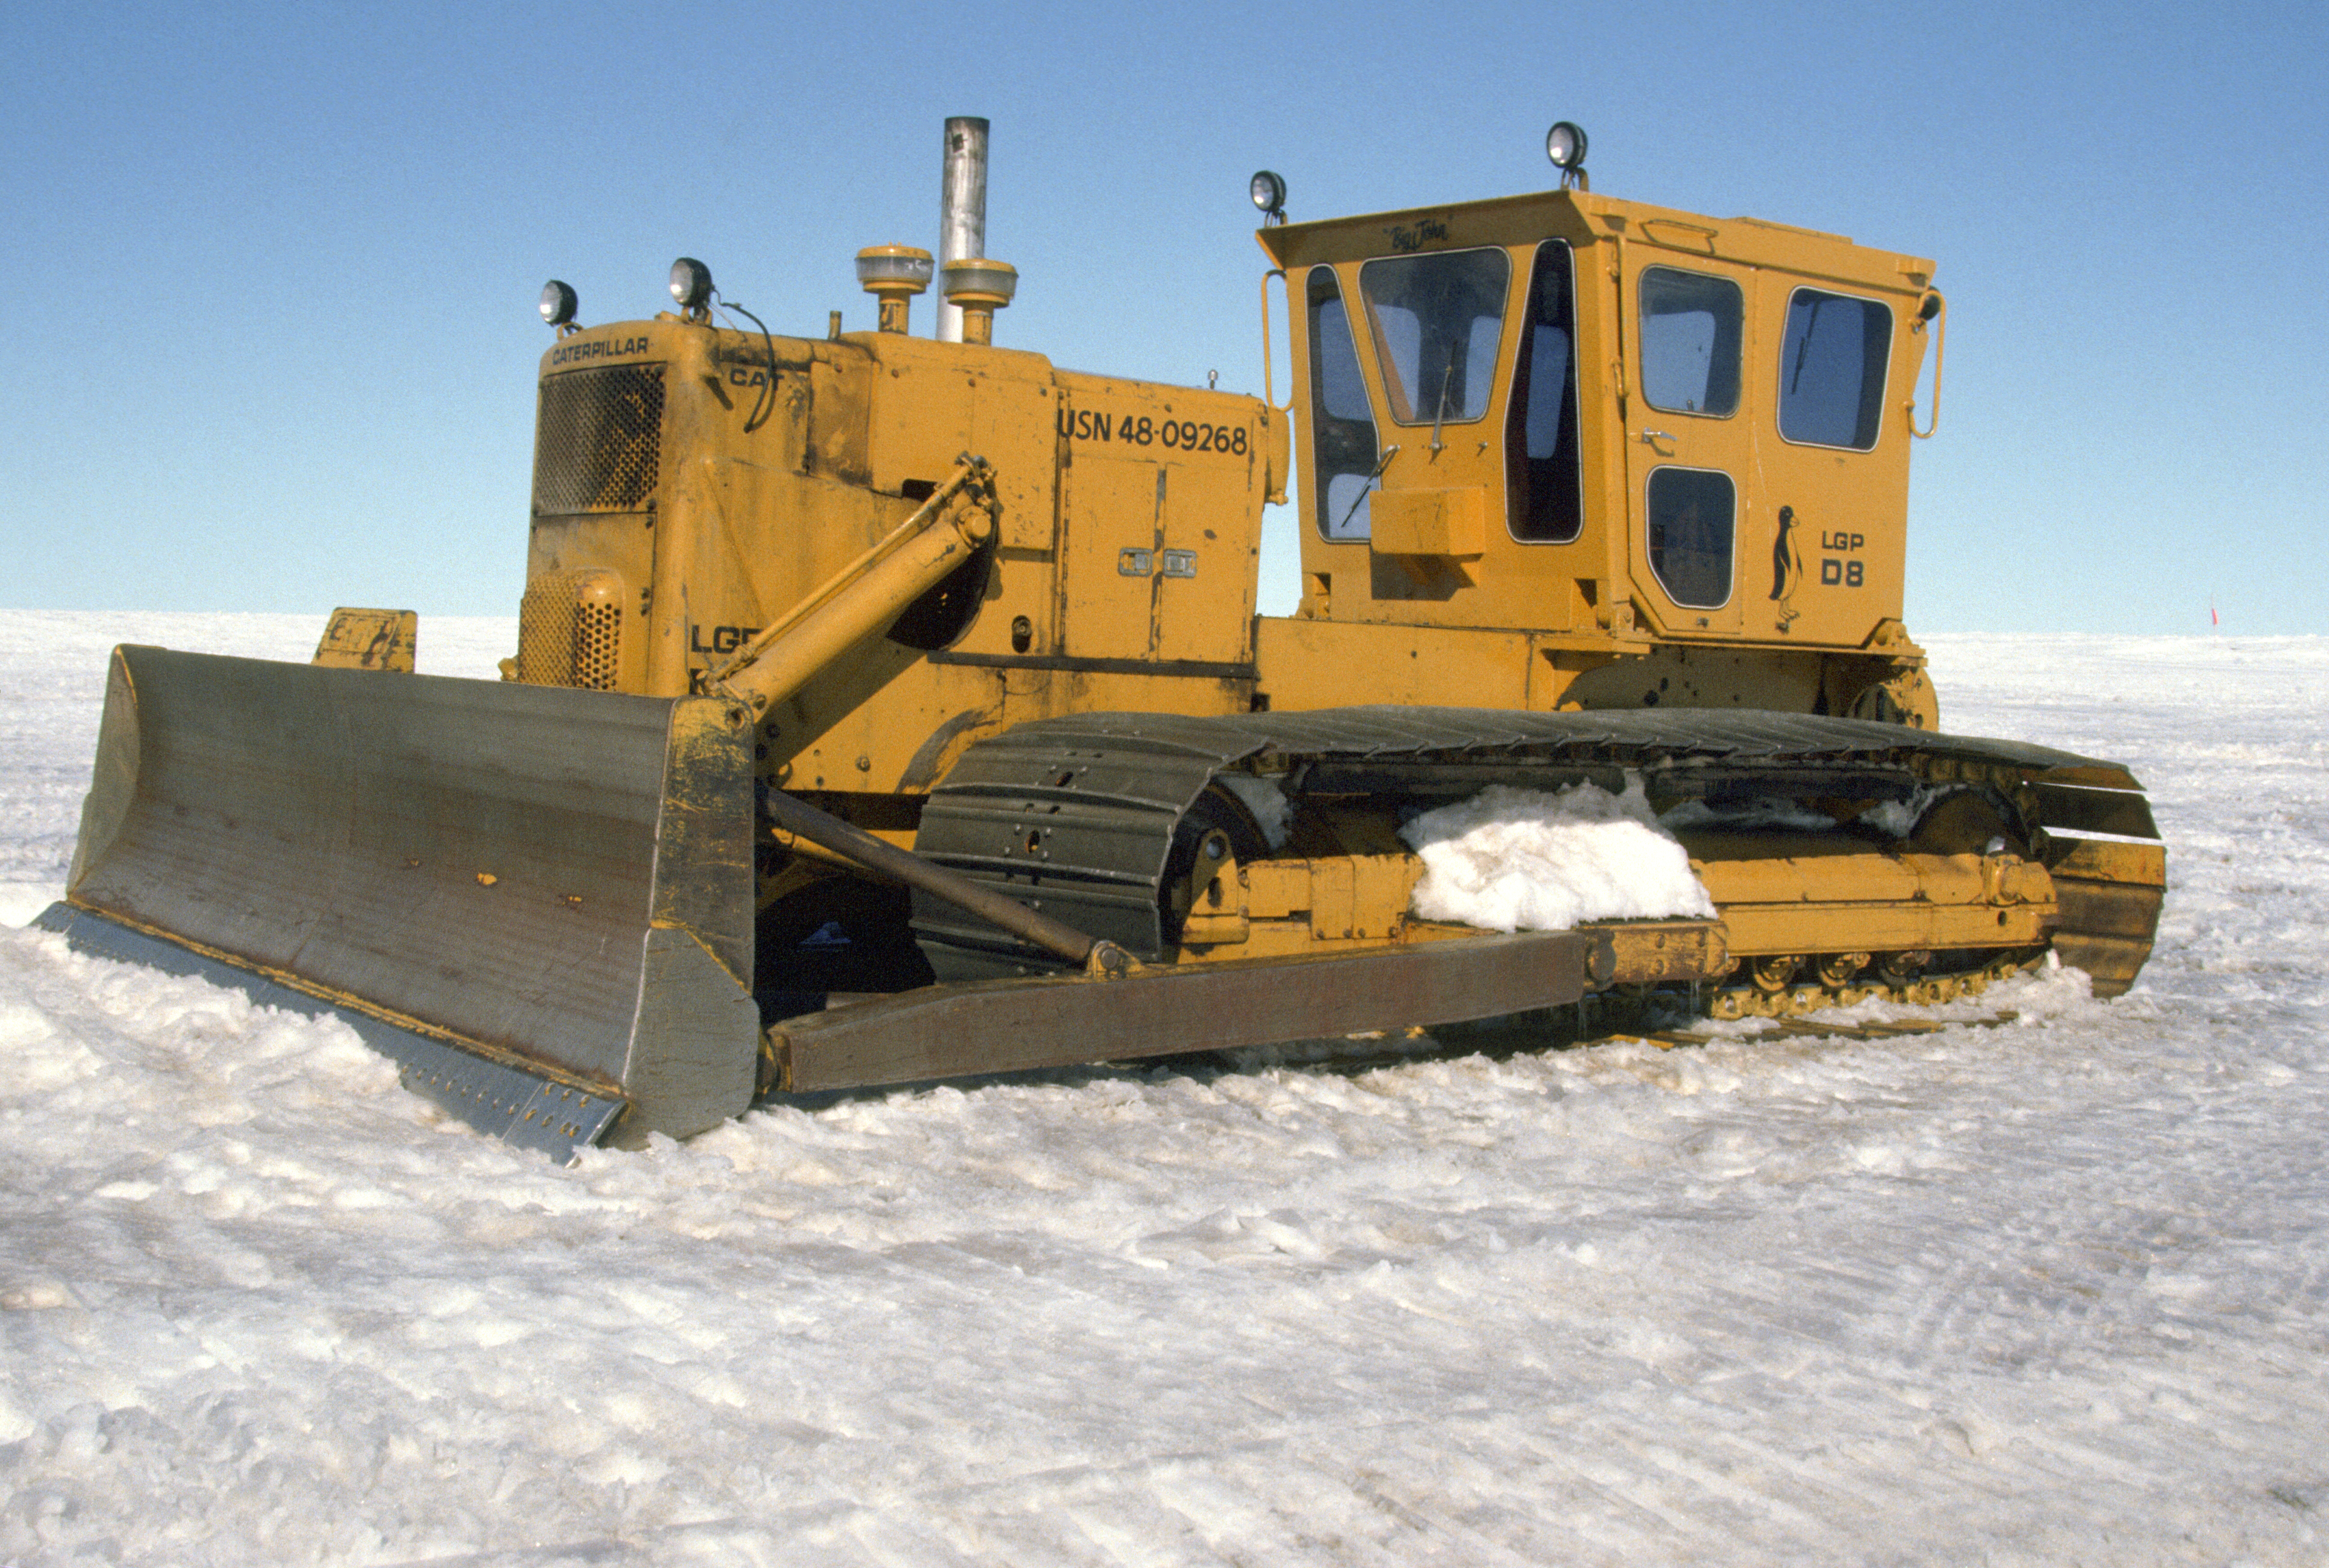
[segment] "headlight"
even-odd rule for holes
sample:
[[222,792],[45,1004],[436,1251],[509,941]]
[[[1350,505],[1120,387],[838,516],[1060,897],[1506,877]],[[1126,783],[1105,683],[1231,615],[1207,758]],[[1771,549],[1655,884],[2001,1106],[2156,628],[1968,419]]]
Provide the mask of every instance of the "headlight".
[[1587,149],[1587,134],[1573,122],[1559,121],[1551,126],[1547,135],[1546,150],[1550,162],[1564,172],[1575,170],[1583,165]]
[[675,302],[685,311],[696,311],[707,307],[713,288],[712,279],[707,265],[697,260],[684,256],[673,262],[669,278],[669,292]]
[[573,321],[579,309],[579,298],[575,289],[561,280],[552,279],[544,286],[540,298],[539,309],[544,322],[553,326],[562,326]]
[[1283,213],[1287,193],[1285,182],[1277,173],[1263,169],[1253,175],[1249,184],[1249,194],[1254,205],[1267,216],[1278,216]]

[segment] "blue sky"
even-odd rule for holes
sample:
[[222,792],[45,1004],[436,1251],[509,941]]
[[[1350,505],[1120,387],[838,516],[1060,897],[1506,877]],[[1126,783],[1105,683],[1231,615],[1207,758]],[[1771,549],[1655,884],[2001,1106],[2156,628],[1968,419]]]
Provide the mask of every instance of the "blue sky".
[[[14,374],[0,379],[0,605],[322,612],[336,602],[407,605],[427,613],[514,613],[522,582],[541,283],[554,275],[578,286],[589,322],[652,315],[672,256],[693,253],[778,332],[820,335],[829,308],[871,326],[849,260],[867,243],[935,243],[941,121],[965,112],[994,121],[988,248],[1023,277],[997,338],[1081,369],[1259,391],[1261,359],[1247,175],[1264,165],[1286,175],[1297,219],[1542,189],[1544,127],[1563,117],[1589,128],[1595,190],[1722,215],[1746,213],[1937,259],[1952,312],[1940,436],[1916,453],[1908,617],[1913,630],[2195,630],[2214,600],[2228,632],[2329,629],[2329,444],[2313,424],[2329,294],[2314,278],[2329,238],[2329,13],[2313,5],[1504,6],[1457,3],[1272,12],[1249,7],[467,5],[8,7],[0,39],[0,316]],[[1291,594],[1292,510],[1277,509],[1266,602]]]

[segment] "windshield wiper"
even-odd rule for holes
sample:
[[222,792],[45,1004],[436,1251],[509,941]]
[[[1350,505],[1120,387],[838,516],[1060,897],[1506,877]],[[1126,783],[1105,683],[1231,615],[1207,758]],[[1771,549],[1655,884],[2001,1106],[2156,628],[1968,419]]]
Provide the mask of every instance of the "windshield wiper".
[[1334,536],[1341,536],[1344,530],[1372,492],[1373,483],[1385,470],[1389,463],[1400,449],[1400,444],[1395,443],[1383,451],[1353,504],[1331,532]]

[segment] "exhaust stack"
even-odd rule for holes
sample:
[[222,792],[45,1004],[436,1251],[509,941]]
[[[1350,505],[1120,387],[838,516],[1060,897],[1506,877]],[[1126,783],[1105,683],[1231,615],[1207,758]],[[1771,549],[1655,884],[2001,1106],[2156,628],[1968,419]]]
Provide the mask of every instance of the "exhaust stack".
[[[952,117],[946,121],[939,265],[984,257],[989,122],[979,117]],[[951,300],[942,299],[938,306],[938,338],[947,342],[964,342],[964,311]]]

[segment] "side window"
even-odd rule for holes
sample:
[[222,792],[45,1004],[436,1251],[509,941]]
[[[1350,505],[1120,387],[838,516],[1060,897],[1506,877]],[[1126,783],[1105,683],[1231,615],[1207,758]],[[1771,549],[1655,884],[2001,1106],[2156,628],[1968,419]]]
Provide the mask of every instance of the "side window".
[[1892,328],[1892,312],[1881,302],[1801,288],[1790,296],[1780,366],[1779,430],[1784,438],[1792,442],[1867,450],[1874,446],[1880,431]]
[[1549,241],[1538,248],[1520,344],[1505,435],[1509,529],[1515,539],[1531,542],[1568,543],[1580,535],[1582,518],[1575,355],[1572,258],[1568,244]]
[[1360,277],[1394,420],[1402,424],[1462,423],[1480,420],[1489,410],[1509,280],[1510,257],[1500,248],[1376,259],[1363,265]]
[[1337,279],[1332,267],[1322,265],[1311,268],[1307,280],[1312,430],[1318,489],[1318,527],[1327,539],[1367,539],[1371,534],[1370,492],[1380,485],[1374,476],[1378,455],[1376,429],[1356,354],[1355,345]]
[[1737,411],[1740,386],[1742,293],[1730,279],[1660,267],[1644,269],[1639,282],[1639,331],[1642,394],[1646,403],[1664,411],[1728,417]]
[[1736,496],[1734,482],[1721,471],[1669,467],[1655,469],[1646,481],[1647,554],[1653,571],[1674,604],[1697,609],[1715,609],[1729,600],[1731,582]]

